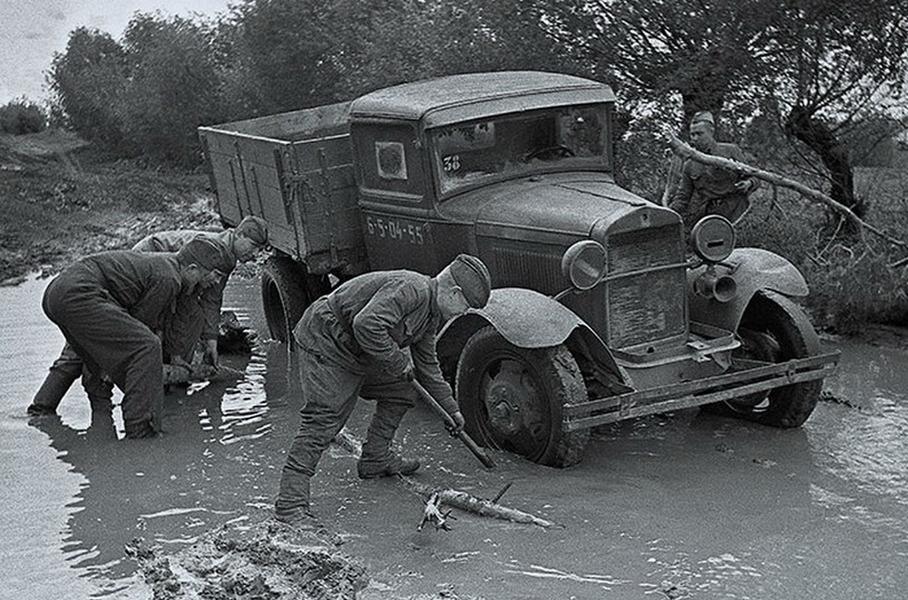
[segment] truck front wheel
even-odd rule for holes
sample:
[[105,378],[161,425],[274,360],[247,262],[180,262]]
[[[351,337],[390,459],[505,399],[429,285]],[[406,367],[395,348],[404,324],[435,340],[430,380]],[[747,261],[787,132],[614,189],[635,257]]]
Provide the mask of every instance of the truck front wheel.
[[327,277],[309,274],[303,265],[286,256],[274,255],[267,260],[264,266],[261,279],[262,300],[266,319],[272,339],[285,342],[291,339],[293,329],[307,306],[320,295],[327,292],[329,288]]
[[[743,346],[737,353],[743,358],[778,363],[793,359],[810,357],[819,353],[820,347],[818,336],[802,309],[786,297],[770,293],[758,293],[752,299],[746,310],[738,330]],[[705,406],[705,411],[742,418],[772,426],[784,428],[798,427],[806,421],[816,406],[822,387],[822,380],[812,380]]]
[[547,348],[531,349],[519,348],[509,343],[492,326],[486,326],[475,333],[468,341],[459,360],[456,375],[457,398],[466,422],[466,431],[482,444],[516,453],[536,463],[557,467],[565,467],[581,462],[590,430],[567,432],[562,429],[563,407],[584,402],[587,398],[587,390],[575,359],[564,345]]

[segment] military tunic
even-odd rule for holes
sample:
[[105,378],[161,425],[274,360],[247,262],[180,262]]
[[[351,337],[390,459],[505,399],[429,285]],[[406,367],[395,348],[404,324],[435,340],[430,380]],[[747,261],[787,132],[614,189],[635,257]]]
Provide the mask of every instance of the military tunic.
[[66,269],[51,282],[45,291],[42,304],[45,313],[61,329],[68,342],[94,375],[106,374],[124,393],[122,406],[127,435],[140,429],[146,422],[159,429],[163,399],[162,354],[160,339],[154,334],[172,308],[182,286],[179,265],[174,254],[151,255],[130,251],[110,251],[83,258]]
[[204,318],[204,324],[200,333],[201,339],[208,340],[217,339],[219,330],[220,312],[223,301],[223,295],[229,276],[235,268],[238,260],[230,244],[223,244],[220,233],[191,230],[176,230],[155,233],[148,236],[133,246],[133,250],[145,252],[177,252],[189,241],[198,237],[202,237],[216,243],[224,249],[224,254],[232,259],[230,267],[216,283],[200,291],[198,295],[199,304]]
[[435,338],[440,322],[435,300],[435,280],[422,274],[400,270],[368,273],[347,281],[327,296],[321,297],[308,307],[294,330],[295,343],[301,349],[299,371],[305,405],[301,410],[301,425],[288,453],[276,506],[278,510],[292,510],[308,504],[308,494],[293,494],[294,479],[306,480],[313,475],[321,454],[349,418],[358,396],[378,401],[363,451],[362,461],[379,464],[388,458],[391,439],[406,410],[416,402],[418,394],[404,377],[412,362],[415,377],[450,414],[458,410],[451,388],[443,378],[436,354]]
[[[687,226],[690,227],[706,214],[718,214],[724,216],[733,222],[745,213],[749,205],[748,195],[757,188],[757,181],[735,171],[687,159],[683,164],[679,183],[671,197],[669,207],[679,213]],[[727,143],[717,143],[715,148],[710,154],[720,157],[745,162],[744,152],[735,144]],[[738,191],[734,186],[741,181],[749,181],[749,189],[745,192]]]

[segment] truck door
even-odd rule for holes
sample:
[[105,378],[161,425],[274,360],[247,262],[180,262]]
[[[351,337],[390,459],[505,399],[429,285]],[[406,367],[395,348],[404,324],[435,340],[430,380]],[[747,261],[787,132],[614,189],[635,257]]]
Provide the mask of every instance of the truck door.
[[422,151],[417,142],[418,136],[415,124],[370,124],[354,124],[353,130],[359,189],[359,203],[362,216],[362,227],[370,264],[373,269],[397,269],[404,268],[433,275],[440,269],[436,246],[432,238],[432,220],[437,219],[431,197],[427,192],[429,178],[425,172]]

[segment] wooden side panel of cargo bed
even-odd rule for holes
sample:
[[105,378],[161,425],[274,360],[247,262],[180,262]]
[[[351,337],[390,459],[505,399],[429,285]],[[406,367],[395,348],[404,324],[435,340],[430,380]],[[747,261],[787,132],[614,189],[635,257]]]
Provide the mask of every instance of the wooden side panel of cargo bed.
[[349,135],[343,134],[315,139],[293,142],[293,171],[290,175],[293,203],[299,209],[301,230],[310,254],[329,254],[333,263],[363,251],[364,246],[357,200],[357,189],[354,177],[352,150]]
[[279,161],[282,149],[290,146],[290,142],[209,130],[206,134],[206,148],[216,185],[220,214],[226,222],[235,225],[246,215],[260,216],[268,222],[270,238],[273,246],[292,255],[305,255],[305,250],[301,245],[293,215],[284,201],[282,166]]

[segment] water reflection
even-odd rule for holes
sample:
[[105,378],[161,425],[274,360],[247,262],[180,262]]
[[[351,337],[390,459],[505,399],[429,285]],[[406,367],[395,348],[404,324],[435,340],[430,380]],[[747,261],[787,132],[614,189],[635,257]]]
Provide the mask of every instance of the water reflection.
[[85,478],[76,497],[69,505],[72,510],[63,542],[64,551],[71,566],[91,576],[117,579],[129,575],[135,566],[123,558],[123,545],[135,536],[142,535],[167,545],[191,543],[202,528],[236,516],[250,498],[263,495],[254,486],[261,459],[252,446],[233,445],[237,442],[257,439],[269,431],[268,409],[260,381],[246,379],[236,387],[223,382],[211,384],[189,395],[169,394],[165,421],[166,433],[162,439],[118,442],[114,424],[109,415],[94,413],[88,429],[80,430],[67,425],[58,417],[33,419],[32,424],[48,436],[60,459]]

